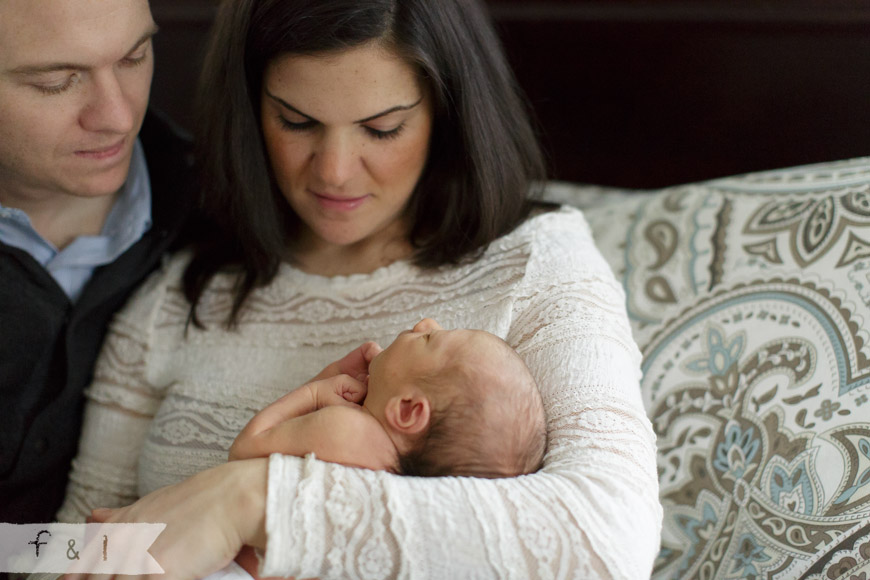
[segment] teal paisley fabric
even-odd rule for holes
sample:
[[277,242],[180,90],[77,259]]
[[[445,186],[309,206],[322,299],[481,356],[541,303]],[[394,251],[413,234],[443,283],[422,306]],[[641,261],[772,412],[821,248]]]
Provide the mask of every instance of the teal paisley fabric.
[[630,193],[551,183],[549,198],[582,206],[601,250],[625,286],[630,319],[644,358],[643,398],[658,437],[661,498],[665,512],[661,550],[652,575],[656,579],[743,579],[870,580],[870,157],[747,175],[655,191]]

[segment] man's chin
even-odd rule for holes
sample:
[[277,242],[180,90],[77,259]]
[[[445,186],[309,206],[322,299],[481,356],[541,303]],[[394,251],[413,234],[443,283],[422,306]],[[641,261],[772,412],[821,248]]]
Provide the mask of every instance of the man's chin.
[[129,162],[110,170],[104,171],[97,175],[90,176],[82,180],[77,187],[70,188],[70,192],[77,197],[93,198],[109,196],[113,195],[120,191],[126,182],[129,171]]

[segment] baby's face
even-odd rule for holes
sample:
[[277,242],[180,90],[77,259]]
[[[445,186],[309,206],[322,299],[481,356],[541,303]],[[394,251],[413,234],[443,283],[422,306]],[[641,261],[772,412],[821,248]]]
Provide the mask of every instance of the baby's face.
[[365,405],[371,412],[381,409],[392,396],[399,393],[402,387],[411,384],[418,384],[421,378],[434,376],[444,371],[460,357],[486,360],[490,353],[496,338],[482,331],[462,329],[445,330],[435,321],[427,318],[419,322],[410,330],[400,333],[393,343],[377,356],[371,363],[369,369],[368,390]]

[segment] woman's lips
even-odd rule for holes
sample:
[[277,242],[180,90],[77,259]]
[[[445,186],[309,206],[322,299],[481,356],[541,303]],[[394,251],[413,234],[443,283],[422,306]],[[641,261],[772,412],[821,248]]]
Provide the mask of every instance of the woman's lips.
[[97,149],[76,151],[76,156],[97,160],[110,159],[120,154],[124,148],[125,140],[122,140],[116,144],[109,147]]
[[357,209],[367,201],[370,196],[368,194],[360,197],[342,197],[312,192],[315,197],[322,208],[330,210],[341,211],[351,211]]

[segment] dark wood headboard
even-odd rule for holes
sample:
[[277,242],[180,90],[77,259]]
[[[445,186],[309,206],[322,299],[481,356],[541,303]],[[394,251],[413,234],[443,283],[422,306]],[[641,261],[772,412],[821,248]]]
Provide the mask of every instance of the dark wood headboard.
[[[552,178],[615,186],[651,188],[764,169],[870,155],[870,0],[573,0],[527,1],[492,0],[488,3],[518,78],[533,106],[549,158]],[[152,102],[189,127],[192,97],[203,44],[213,16],[215,0],[150,0],[161,31],[156,40],[157,64]]]

